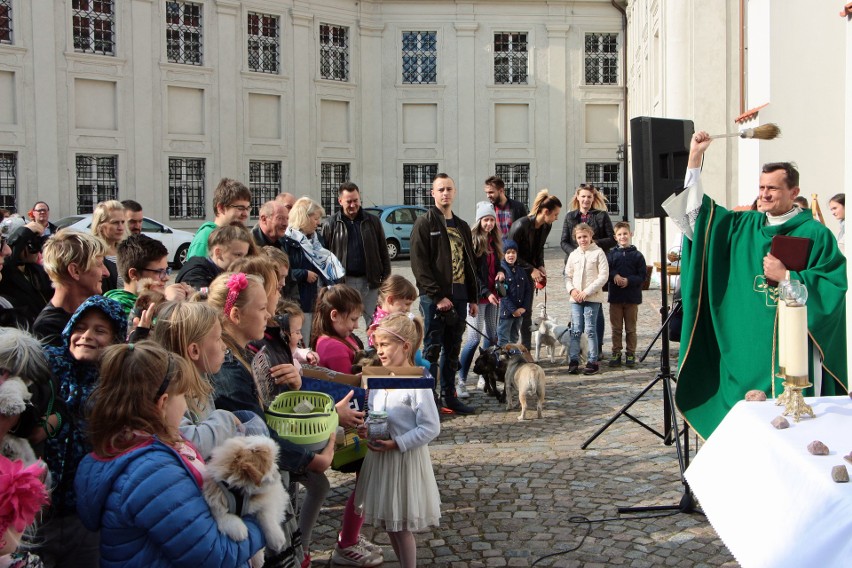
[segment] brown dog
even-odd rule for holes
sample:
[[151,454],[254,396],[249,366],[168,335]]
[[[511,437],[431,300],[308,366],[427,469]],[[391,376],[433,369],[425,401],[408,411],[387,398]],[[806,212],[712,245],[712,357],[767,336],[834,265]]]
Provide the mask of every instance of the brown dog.
[[535,364],[529,352],[522,344],[508,344],[500,351],[500,363],[505,366],[505,389],[507,410],[511,410],[514,406],[512,398],[512,390],[517,389],[521,410],[518,420],[525,420],[529,401],[536,399],[537,417],[541,419],[545,395],[545,374],[539,365]]

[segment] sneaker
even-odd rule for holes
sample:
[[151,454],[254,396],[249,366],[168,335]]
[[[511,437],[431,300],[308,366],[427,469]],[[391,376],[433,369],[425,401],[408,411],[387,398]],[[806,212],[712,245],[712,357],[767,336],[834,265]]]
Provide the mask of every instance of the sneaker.
[[361,545],[360,541],[350,546],[343,548],[338,544],[336,545],[331,558],[333,564],[348,566],[367,567],[373,567],[377,566],[383,562],[383,557],[374,554]]
[[630,367],[634,367],[636,364],[635,355],[633,354],[629,354],[629,352],[626,356],[626,363],[625,361],[626,366]]
[[596,362],[588,362],[585,367],[583,371],[583,375],[590,375],[597,374],[599,370],[599,364]]
[[571,360],[569,364],[569,366],[568,373],[574,375],[579,374],[579,362],[576,360]]
[[483,377],[479,377],[478,381],[477,382],[476,388],[481,391],[484,391],[485,387],[485,380]]
[[608,364],[609,366],[616,367],[621,366],[622,362],[621,352],[617,354],[613,354],[611,358],[609,359]]
[[445,395],[444,400],[444,408],[454,414],[461,414],[465,415],[474,414],[475,412],[474,408],[463,403],[454,395]]
[[359,539],[358,544],[373,554],[379,556],[383,558],[383,550],[381,546],[370,541],[366,539],[363,535],[359,534]]
[[466,387],[465,380],[459,377],[456,382],[456,389],[457,397],[465,399],[470,397]]

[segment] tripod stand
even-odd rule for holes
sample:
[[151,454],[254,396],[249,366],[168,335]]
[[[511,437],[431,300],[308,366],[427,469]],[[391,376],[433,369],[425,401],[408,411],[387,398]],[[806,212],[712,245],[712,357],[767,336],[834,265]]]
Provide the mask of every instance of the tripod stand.
[[[621,416],[625,416],[663,440],[666,445],[675,444],[677,453],[681,479],[684,486],[684,494],[678,506],[622,507],[618,509],[619,513],[675,510],[688,513],[694,511],[694,503],[692,495],[684,476],[685,471],[689,463],[688,425],[684,424],[683,431],[679,429],[677,411],[675,406],[672,385],[676,380],[671,370],[669,353],[670,343],[668,331],[671,318],[680,307],[680,301],[675,302],[669,313],[667,278],[668,274],[665,217],[660,216],[661,286],[662,305],[660,309],[662,324],[654,339],[639,359],[644,361],[657,339],[662,337],[662,349],[659,372],[636,396],[618,411],[582,445],[580,449],[585,449],[601,434]],[[658,383],[663,383],[663,432],[658,431],[629,413],[630,408]],[[683,435],[683,444],[680,442]]]

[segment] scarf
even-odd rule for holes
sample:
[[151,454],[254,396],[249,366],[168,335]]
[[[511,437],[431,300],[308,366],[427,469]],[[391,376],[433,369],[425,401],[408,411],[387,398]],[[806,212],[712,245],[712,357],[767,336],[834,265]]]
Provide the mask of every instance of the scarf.
[[332,283],[336,282],[345,276],[345,269],[335,255],[322,246],[316,233],[309,238],[300,231],[292,227],[288,227],[285,232],[285,236],[298,243],[310,263],[319,270],[327,282]]

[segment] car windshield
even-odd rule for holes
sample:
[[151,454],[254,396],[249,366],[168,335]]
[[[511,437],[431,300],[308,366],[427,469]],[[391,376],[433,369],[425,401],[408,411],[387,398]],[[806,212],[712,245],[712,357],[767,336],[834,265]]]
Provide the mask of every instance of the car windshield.
[[55,223],[58,229],[64,228],[76,223],[84,219],[84,216],[70,216],[61,219]]

